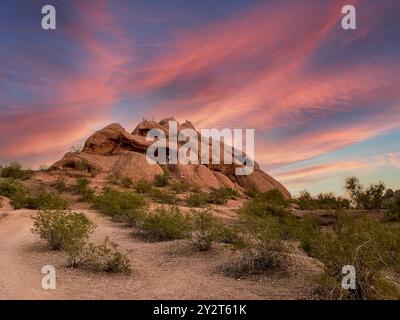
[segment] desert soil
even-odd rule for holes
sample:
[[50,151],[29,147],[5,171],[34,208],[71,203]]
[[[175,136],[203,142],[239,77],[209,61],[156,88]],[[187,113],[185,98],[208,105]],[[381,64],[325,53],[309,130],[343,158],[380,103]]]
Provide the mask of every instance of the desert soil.
[[[92,238],[93,242],[100,242],[107,236],[119,244],[122,249],[128,251],[133,271],[129,276],[95,273],[67,267],[65,256],[59,252],[50,251],[44,242],[31,232],[33,222],[31,218],[37,212],[30,210],[14,210],[10,211],[0,211],[0,299],[300,299],[309,298],[309,276],[315,273],[318,268],[314,262],[298,250],[291,254],[292,265],[287,275],[264,276],[251,279],[241,280],[227,277],[218,271],[218,266],[232,258],[233,252],[221,244],[216,245],[209,253],[196,253],[187,242],[183,240],[157,243],[147,243],[131,235],[132,229],[113,222],[95,212],[88,210],[82,210],[97,226]],[[55,290],[45,290],[41,288],[41,268],[46,265],[53,265],[57,272],[57,286]]]

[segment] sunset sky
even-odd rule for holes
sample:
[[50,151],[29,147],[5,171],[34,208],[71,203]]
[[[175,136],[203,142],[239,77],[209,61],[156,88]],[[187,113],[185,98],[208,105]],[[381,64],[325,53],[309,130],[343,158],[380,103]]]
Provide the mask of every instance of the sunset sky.
[[[1,0],[0,5],[0,164],[15,160],[33,168],[56,161],[74,145],[82,143],[91,133],[113,122],[119,122],[130,132],[142,118],[159,120],[173,115],[180,121],[191,120],[197,128],[254,128],[256,133],[256,159],[264,170],[283,183],[294,195],[305,188],[313,193],[333,191],[342,195],[344,177],[357,174],[365,185],[382,180],[388,187],[400,188],[400,0],[348,0],[344,1],[324,0],[262,0],[167,0],[92,0],[71,1]],[[57,8],[57,30],[46,31],[41,28],[41,7],[50,3]],[[357,8],[357,30],[342,30],[341,25],[341,7],[351,3]]]

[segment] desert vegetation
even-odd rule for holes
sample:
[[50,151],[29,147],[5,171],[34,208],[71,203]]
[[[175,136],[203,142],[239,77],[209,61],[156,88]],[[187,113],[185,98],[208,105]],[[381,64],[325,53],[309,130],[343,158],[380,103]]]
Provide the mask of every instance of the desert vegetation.
[[144,210],[146,205],[146,201],[140,194],[136,194],[128,191],[119,191],[115,189],[107,187],[103,191],[94,201],[93,206],[96,209],[101,213],[108,216],[117,221],[121,221],[125,222],[129,225],[134,225],[143,215]]
[[162,207],[157,209],[153,212],[149,212],[144,218],[140,228],[139,235],[144,239],[150,241],[168,241],[188,238],[190,230],[189,219],[188,215],[184,214],[176,207]]
[[118,250],[118,245],[107,238],[100,244],[96,244],[89,242],[89,238],[95,227],[95,226],[84,214],[68,211],[58,210],[56,211],[40,211],[37,215],[33,217],[34,223],[32,231],[37,234],[46,241],[52,250],[61,250],[65,252],[68,258],[68,265],[74,268],[80,267],[91,270],[115,273],[130,273],[130,265],[129,260],[126,254]]
[[350,208],[350,202],[347,198],[337,197],[332,193],[321,193],[314,197],[307,191],[302,191],[298,197],[294,199],[294,203],[298,205],[299,209],[304,210],[319,210],[317,209],[325,210],[348,209]]
[[[388,189],[380,182],[364,187],[357,178],[351,177],[345,180],[346,197],[339,197],[331,193],[322,193],[314,196],[305,190],[297,197],[290,199],[277,189],[262,192],[237,190],[224,187],[212,188],[207,190],[190,186],[186,180],[176,180],[167,169],[156,175],[153,182],[143,179],[134,181],[130,178],[108,178],[107,183],[96,192],[90,175],[72,178],[65,175],[54,175],[46,182],[41,181],[29,182],[33,172],[13,163],[1,169],[0,196],[8,198],[15,209],[27,208],[40,211],[33,218],[33,232],[48,243],[50,249],[60,251],[65,255],[68,266],[92,271],[129,274],[131,269],[127,253],[120,250],[118,245],[108,238],[99,243],[89,241],[96,226],[82,213],[66,210],[76,202],[87,203],[95,210],[111,220],[132,228],[130,232],[138,241],[145,241],[155,245],[159,242],[180,241],[202,256],[212,249],[212,253],[228,251],[231,257],[217,268],[226,276],[236,279],[259,279],[279,274],[284,277],[290,276],[291,268],[296,259],[292,254],[294,246],[306,256],[321,264],[321,270],[310,279],[313,297],[325,299],[400,299],[399,285],[392,279],[398,279],[400,272],[400,192]],[[346,265],[353,265],[357,271],[356,289],[346,290],[341,288],[342,269]],[[228,224],[218,216],[219,209],[237,203],[242,205],[235,211],[236,217]],[[322,211],[330,223],[322,223],[319,217]],[[84,172],[90,164],[82,160]]]
[[33,175],[33,171],[28,169],[23,169],[23,168],[21,164],[17,162],[13,162],[6,166],[1,169],[1,177],[5,178],[18,179],[24,180],[28,179]]

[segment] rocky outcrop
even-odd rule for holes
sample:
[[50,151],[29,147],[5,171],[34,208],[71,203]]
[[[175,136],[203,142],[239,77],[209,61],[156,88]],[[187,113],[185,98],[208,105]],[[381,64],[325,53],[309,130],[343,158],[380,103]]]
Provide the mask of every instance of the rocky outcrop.
[[[120,124],[112,124],[96,132],[88,138],[81,152],[75,153],[68,153],[51,167],[52,170],[61,170],[66,172],[70,175],[110,175],[120,179],[128,177],[135,181],[141,180],[152,181],[156,175],[160,174],[164,171],[159,164],[149,164],[144,153],[153,142],[145,140],[149,130],[154,129],[162,130],[167,137],[169,133],[169,122],[175,118],[167,118],[159,122],[143,120],[130,134]],[[162,167],[168,168],[175,180],[184,180],[194,186],[205,189],[225,187],[234,188],[241,191],[252,190],[263,192],[276,188],[280,190],[286,198],[290,198],[290,194],[284,186],[263,171],[257,163],[252,174],[245,176],[236,176],[235,171],[237,164],[191,164],[187,165],[179,164],[168,164]],[[178,131],[184,129],[195,129],[191,122],[187,121],[182,124],[178,124]]]
[[126,151],[132,151],[144,153],[151,144],[151,142],[146,141],[145,137],[141,135],[128,133],[120,124],[112,124],[90,136],[86,142],[82,151],[84,153],[103,155],[119,155]]
[[157,164],[150,164],[148,163],[145,155],[135,152],[128,152],[122,153],[111,172],[114,176],[120,179],[127,177],[134,181],[145,180],[149,182],[153,181],[155,176],[163,173],[162,168]]

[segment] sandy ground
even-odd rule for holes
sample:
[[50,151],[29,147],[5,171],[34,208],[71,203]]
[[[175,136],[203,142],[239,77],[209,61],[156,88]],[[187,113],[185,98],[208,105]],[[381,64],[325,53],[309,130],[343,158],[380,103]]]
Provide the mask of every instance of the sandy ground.
[[[16,210],[12,211],[0,211],[0,299],[300,299],[309,298],[309,275],[317,271],[314,261],[299,252],[292,254],[293,265],[287,275],[263,276],[255,279],[243,280],[232,279],[218,272],[218,266],[232,258],[232,252],[220,243],[208,253],[196,253],[185,240],[158,243],[147,243],[131,236],[132,229],[117,224],[98,214],[89,210],[82,210],[97,226],[92,240],[96,242],[108,237],[129,252],[133,272],[130,276],[113,275],[101,273],[91,273],[82,270],[68,268],[63,253],[50,251],[39,237],[31,233],[32,221],[31,216],[37,212],[29,210]],[[57,272],[57,287],[54,291],[41,289],[41,268],[45,265],[53,265]]]

